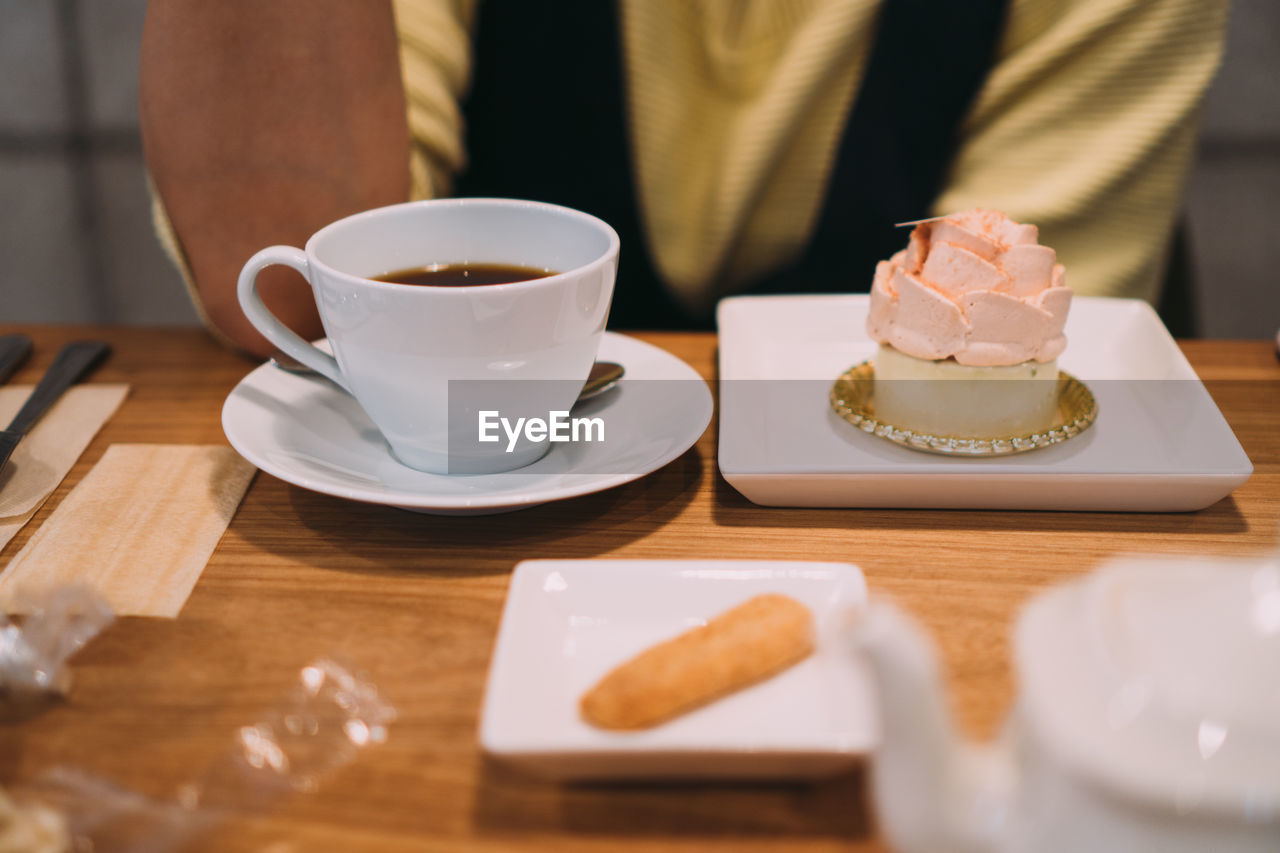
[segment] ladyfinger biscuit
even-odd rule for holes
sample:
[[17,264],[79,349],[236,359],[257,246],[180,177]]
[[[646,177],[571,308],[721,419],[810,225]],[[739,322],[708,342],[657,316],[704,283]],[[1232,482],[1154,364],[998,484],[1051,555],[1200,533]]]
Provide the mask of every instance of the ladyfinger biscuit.
[[650,648],[612,670],[581,698],[580,709],[584,719],[598,727],[612,729],[643,729],[776,674],[809,655],[813,648],[813,627],[811,611],[797,601],[781,594],[766,594],[755,597],[719,615],[703,625]]

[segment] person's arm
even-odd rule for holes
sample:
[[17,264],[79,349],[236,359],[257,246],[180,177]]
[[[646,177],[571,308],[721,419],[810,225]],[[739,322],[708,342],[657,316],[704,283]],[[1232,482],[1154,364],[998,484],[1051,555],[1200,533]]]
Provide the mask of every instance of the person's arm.
[[1082,295],[1129,296],[1155,300],[1194,145],[1200,104],[1220,61],[1226,17],[1226,0],[1013,0],[999,57],[964,127],[964,136],[949,183],[935,204],[935,215],[976,207],[999,208],[1021,221],[1039,225],[1041,242],[1054,248],[1067,269],[1067,283]]
[[[322,225],[356,211],[409,199],[409,136],[391,3],[372,0],[150,0],[143,35],[140,72],[140,121],[149,172],[187,263],[206,318],[236,346],[262,356],[272,349],[243,316],[235,295],[240,266],[256,251],[276,242],[300,246]],[[322,334],[309,288],[292,270],[268,269],[260,279],[265,301],[279,317],[307,338]]]

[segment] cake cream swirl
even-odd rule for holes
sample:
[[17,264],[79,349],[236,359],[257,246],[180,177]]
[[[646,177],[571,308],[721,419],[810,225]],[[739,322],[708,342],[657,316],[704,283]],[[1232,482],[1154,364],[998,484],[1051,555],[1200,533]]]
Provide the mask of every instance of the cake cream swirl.
[[906,248],[876,266],[866,330],[873,339],[919,359],[936,360],[952,358],[960,364],[974,366],[1005,366],[1031,361],[1048,362],[1057,358],[1067,345],[1063,332],[1072,294],[1053,249],[1038,244],[1037,227],[1016,223],[999,211],[977,209],[916,225]]

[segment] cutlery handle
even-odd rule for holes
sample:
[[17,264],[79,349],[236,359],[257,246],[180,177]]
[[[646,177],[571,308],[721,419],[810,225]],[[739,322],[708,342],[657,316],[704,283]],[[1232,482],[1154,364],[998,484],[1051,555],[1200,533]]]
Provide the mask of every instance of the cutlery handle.
[[95,341],[79,341],[65,345],[57,354],[52,364],[9,426],[10,431],[26,432],[65,391],[71,385],[84,376],[110,353],[110,347],[106,343]]
[[0,337],[0,383],[6,382],[25,361],[32,351],[32,342],[29,336],[22,334],[8,334]]

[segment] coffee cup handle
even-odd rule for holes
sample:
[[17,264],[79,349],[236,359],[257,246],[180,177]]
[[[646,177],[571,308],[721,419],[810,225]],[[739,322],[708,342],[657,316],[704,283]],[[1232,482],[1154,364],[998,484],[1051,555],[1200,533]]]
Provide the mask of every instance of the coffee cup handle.
[[264,304],[257,290],[257,278],[262,269],[273,264],[291,267],[300,273],[314,289],[306,255],[302,250],[290,246],[276,245],[257,252],[242,268],[238,281],[238,299],[248,319],[268,341],[293,358],[316,371],[349,392],[350,391],[335,358],[304,340],[278,320]]

